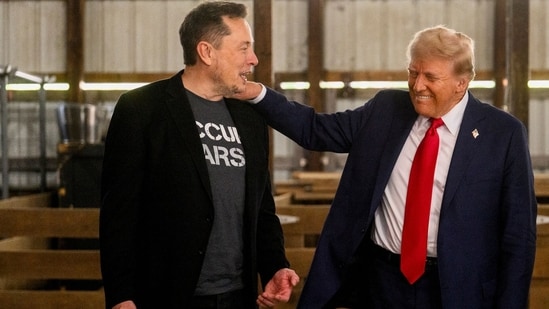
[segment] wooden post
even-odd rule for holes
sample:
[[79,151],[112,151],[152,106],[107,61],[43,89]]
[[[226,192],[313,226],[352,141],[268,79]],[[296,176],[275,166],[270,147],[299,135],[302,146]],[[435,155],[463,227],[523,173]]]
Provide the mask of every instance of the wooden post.
[[528,127],[529,93],[528,83],[529,77],[529,0],[496,0],[495,12],[494,43],[494,74],[496,85],[494,96],[494,105],[508,111],[519,119]]
[[83,50],[84,42],[84,27],[85,5],[85,0],[66,0],[67,34],[66,67],[67,81],[70,86],[68,93],[67,99],[69,102],[80,103],[84,103],[84,96],[83,92],[80,88],[80,83],[83,79],[84,75],[84,54]]
[[[254,69],[254,80],[260,82],[269,87],[273,87],[274,77],[272,63],[272,0],[254,0],[253,6],[254,16],[254,38],[255,42],[254,47],[255,52],[259,60],[259,64]],[[271,178],[274,174],[274,157],[273,146],[274,148],[272,129],[269,129],[269,167],[271,171]]]
[[[325,111],[325,105],[324,93],[319,84],[324,73],[323,52],[324,47],[323,43],[324,33],[323,29],[324,21],[324,0],[310,0],[308,8],[309,13],[308,26],[308,65],[307,78],[310,85],[308,92],[308,104],[314,108],[317,112],[321,112]],[[317,152],[307,151],[305,155],[307,160],[305,170],[312,171],[323,171],[322,157],[323,153]]]

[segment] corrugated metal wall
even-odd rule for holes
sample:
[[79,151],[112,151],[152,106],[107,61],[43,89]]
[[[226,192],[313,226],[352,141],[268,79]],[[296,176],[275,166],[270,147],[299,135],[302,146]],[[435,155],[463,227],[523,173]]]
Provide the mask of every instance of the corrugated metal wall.
[[[477,70],[490,70],[492,66],[494,11],[495,0],[325,0],[325,66],[327,70],[401,70],[405,64],[404,51],[409,40],[416,31],[428,26],[443,24],[466,33],[476,40]],[[85,6],[85,71],[90,72],[172,72],[183,65],[178,36],[178,28],[185,14],[201,1],[193,0],[179,0],[136,1],[124,0],[110,1],[88,0]],[[65,2],[60,0],[42,1],[31,0],[27,1],[0,1],[0,64],[13,64],[30,72],[65,72],[65,39],[66,35]],[[273,66],[275,72],[299,72],[307,69],[307,0],[273,0]],[[530,68],[538,70],[549,69],[549,2],[544,0],[530,0]],[[253,28],[253,10],[250,9],[249,20]],[[240,1],[252,8],[253,1]]]
[[[477,70],[490,71],[492,66],[495,0],[325,0],[324,47],[325,70],[349,71],[380,70],[403,70],[406,64],[405,49],[413,33],[427,26],[443,24],[469,34],[476,42]],[[186,13],[200,2],[196,0],[116,1],[87,0],[85,10],[85,33],[84,44],[85,72],[90,73],[172,73],[182,68],[182,55],[178,38],[178,28]],[[47,1],[0,1],[0,65],[10,64],[26,72],[43,73],[62,73],[66,71],[66,1],[55,0]],[[302,72],[307,70],[307,44],[308,0],[273,0],[273,72]],[[530,0],[530,67],[534,70],[549,70],[549,0]],[[9,134],[14,143],[26,144],[13,147],[18,153],[10,152],[10,156],[22,157],[34,155],[30,147],[38,138],[34,139],[33,116],[28,113],[36,108],[26,104],[10,104],[9,119]],[[549,97],[537,96],[530,101],[530,137],[532,156],[549,156],[549,126],[546,121],[549,117]],[[275,135],[275,156],[285,158],[289,169],[299,167],[300,150]],[[338,98],[334,95],[327,95],[333,110],[349,108],[362,104],[369,97]],[[54,125],[48,125],[48,147],[52,147],[59,138]],[[56,121],[52,111],[59,102],[48,102],[49,121]],[[253,27],[253,0],[243,1],[250,9],[248,19]],[[113,104],[98,99],[93,104]],[[304,96],[299,93],[291,93],[299,98]],[[55,153],[55,149],[49,149],[48,154]],[[335,169],[339,164],[330,164]]]

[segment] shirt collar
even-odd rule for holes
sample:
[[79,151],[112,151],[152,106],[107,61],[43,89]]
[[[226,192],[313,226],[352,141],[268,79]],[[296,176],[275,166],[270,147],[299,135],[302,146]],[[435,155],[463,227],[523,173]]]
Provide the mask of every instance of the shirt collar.
[[452,135],[456,136],[459,132],[460,125],[461,125],[464,113],[469,97],[468,91],[467,90],[462,98],[459,103],[454,106],[448,113],[442,116],[444,123]]
[[[465,94],[459,102],[447,113],[441,117],[444,122],[444,124],[448,129],[448,130],[452,135],[457,136],[463,117],[466,106],[468,101],[469,95],[468,91],[466,91]],[[418,119],[419,126],[423,126],[430,127],[427,123],[430,118],[420,115]]]

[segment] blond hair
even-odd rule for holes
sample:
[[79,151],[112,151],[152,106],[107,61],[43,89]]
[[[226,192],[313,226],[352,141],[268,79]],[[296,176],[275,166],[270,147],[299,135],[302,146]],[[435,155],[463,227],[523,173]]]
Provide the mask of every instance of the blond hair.
[[453,61],[454,65],[454,72],[458,75],[466,75],[471,80],[475,78],[474,57],[474,42],[470,37],[465,34],[446,27],[441,25],[436,26],[424,29],[416,33],[408,45],[407,56],[409,64],[414,59],[432,57],[442,58]]

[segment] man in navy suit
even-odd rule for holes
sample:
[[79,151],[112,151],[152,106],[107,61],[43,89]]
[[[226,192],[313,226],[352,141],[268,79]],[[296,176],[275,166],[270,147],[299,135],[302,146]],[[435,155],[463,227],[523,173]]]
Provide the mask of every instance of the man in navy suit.
[[[508,113],[477,100],[467,89],[474,76],[474,43],[468,36],[440,25],[419,31],[408,45],[408,79],[409,91],[383,90],[362,106],[352,110],[330,114],[319,114],[309,107],[293,102],[272,90],[251,82],[239,97],[249,99],[272,127],[289,137],[306,149],[348,153],[348,158],[299,303],[299,308],[526,308],[535,254],[536,222],[537,205],[533,188],[533,178],[525,126]],[[406,208],[407,189],[412,162],[418,146],[429,126],[430,119],[442,118],[443,124],[437,130],[440,140],[432,189],[424,270],[418,280],[410,283],[400,270],[402,230],[405,212],[416,210]]]

